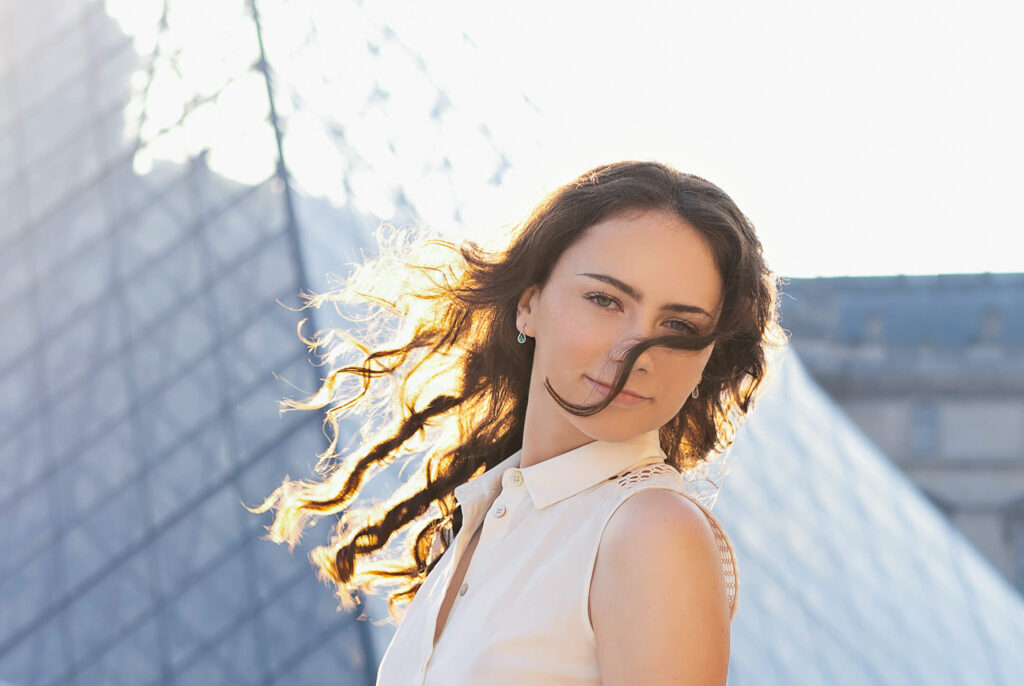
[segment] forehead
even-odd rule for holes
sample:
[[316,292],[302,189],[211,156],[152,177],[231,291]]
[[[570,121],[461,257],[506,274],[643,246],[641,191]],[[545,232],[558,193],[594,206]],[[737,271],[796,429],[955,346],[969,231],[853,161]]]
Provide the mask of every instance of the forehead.
[[700,306],[712,313],[717,307],[721,296],[722,284],[711,247],[697,229],[677,215],[659,210],[632,210],[612,216],[585,229],[580,239],[567,249],[554,269],[559,278],[582,283],[597,284],[596,280],[578,275],[583,272],[608,274],[635,287],[644,295],[644,304],[656,307],[666,302],[681,302]]

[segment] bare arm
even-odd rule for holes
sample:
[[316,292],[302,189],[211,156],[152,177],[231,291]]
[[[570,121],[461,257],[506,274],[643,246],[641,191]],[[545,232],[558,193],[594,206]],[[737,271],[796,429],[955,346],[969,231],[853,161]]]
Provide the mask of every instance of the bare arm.
[[727,678],[730,642],[730,612],[718,548],[711,525],[699,507],[681,494],[663,489],[648,489],[633,496],[620,505],[607,524],[598,553],[590,593],[590,609],[603,685],[612,686],[631,684],[689,686],[725,686]]

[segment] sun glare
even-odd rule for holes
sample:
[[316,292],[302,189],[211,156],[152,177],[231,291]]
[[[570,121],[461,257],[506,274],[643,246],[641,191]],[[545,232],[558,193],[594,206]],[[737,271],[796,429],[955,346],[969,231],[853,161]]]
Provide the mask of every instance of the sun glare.
[[537,111],[518,91],[480,77],[481,70],[466,70],[465,64],[481,60],[467,36],[425,14],[415,4],[363,7],[356,3],[315,0],[256,3],[277,118],[272,121],[266,77],[261,67],[257,25],[249,4],[240,0],[174,0],[165,4],[162,0],[106,0],[106,10],[132,38],[141,64],[131,81],[132,97],[125,110],[125,139],[137,144],[132,166],[138,175],[150,174],[159,161],[182,165],[200,155],[216,174],[246,184],[260,184],[276,173],[278,156],[275,123],[291,184],[301,193],[387,221],[409,215],[448,235],[495,226],[502,200],[499,188],[518,161],[538,148]]

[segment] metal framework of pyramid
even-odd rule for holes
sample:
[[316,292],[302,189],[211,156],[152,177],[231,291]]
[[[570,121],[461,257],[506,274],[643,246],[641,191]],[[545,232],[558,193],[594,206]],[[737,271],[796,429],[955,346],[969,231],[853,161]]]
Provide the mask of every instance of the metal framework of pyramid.
[[[307,474],[325,443],[319,413],[278,413],[278,400],[318,386],[317,373],[296,333],[300,292],[323,287],[324,271],[342,271],[340,259],[368,243],[369,208],[390,202],[388,220],[415,220],[412,201],[428,192],[438,213],[457,214],[443,139],[457,134],[455,99],[433,82],[430,70],[387,24],[366,15],[358,3],[14,0],[0,5],[0,348],[0,681],[15,684],[270,684],[369,683],[377,658],[369,624],[339,612],[330,589],[317,582],[302,546],[293,553],[262,539],[268,521],[242,508],[261,501],[286,475]],[[395,150],[367,151],[346,130],[401,105],[407,124],[393,134],[433,144],[423,160],[419,191],[374,173]],[[361,70],[314,82],[296,80],[327,44],[346,46],[365,63]],[[483,182],[496,188],[507,163],[483,127],[465,134],[493,165]],[[417,85],[422,113],[380,81],[363,79],[385,61],[391,79]],[[320,159],[334,159],[334,180],[288,168],[286,151],[299,167],[313,145]],[[264,98],[212,133],[197,125],[254,93]],[[296,32],[281,17],[331,8],[335,14]],[[190,45],[218,46],[224,36],[235,42],[196,67]],[[335,111],[316,97],[324,92],[347,95],[351,112]],[[250,147],[262,152],[249,166],[227,167]],[[220,33],[182,42],[181,35],[213,25]],[[357,17],[362,40],[337,40]],[[320,181],[337,194],[307,192],[301,185]]]

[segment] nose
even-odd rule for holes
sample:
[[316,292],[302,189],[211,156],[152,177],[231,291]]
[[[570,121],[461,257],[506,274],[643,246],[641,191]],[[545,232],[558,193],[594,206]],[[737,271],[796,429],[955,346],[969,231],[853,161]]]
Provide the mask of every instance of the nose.
[[[614,347],[610,357],[617,364],[621,364],[630,348],[644,340],[644,337],[635,336],[631,336],[620,340]],[[650,349],[642,352],[637,359],[633,367],[634,372],[642,370],[646,371],[650,363]]]

